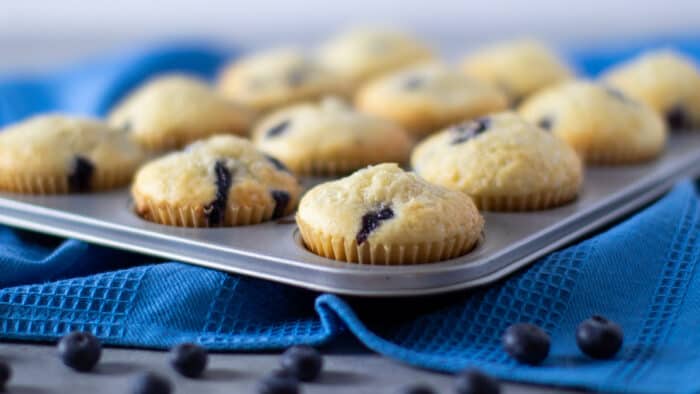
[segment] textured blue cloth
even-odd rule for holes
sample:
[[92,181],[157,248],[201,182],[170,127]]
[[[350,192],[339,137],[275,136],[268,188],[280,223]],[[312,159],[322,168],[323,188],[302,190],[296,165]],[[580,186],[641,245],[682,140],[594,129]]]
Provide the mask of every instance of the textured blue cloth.
[[[342,298],[173,262],[158,263],[151,258],[69,240],[61,240],[0,226],[0,339],[52,340],[73,329],[91,330],[108,344],[162,349],[184,340],[195,340],[215,350],[276,349],[299,343],[324,344],[338,336],[352,334],[371,349],[395,359],[421,367],[452,372],[473,365],[505,379],[615,391],[656,392],[700,392],[700,382],[694,375],[700,368],[700,280],[696,268],[700,254],[700,197],[691,182],[685,182],[647,209],[595,237],[545,257],[526,270],[488,288],[431,298],[388,300]],[[40,78],[11,78],[0,82],[0,123],[8,123],[39,111],[58,110],[80,113],[103,114],[125,91],[151,74],[164,70],[183,70],[211,77],[227,53],[211,48],[177,46],[121,54]],[[580,355],[573,336],[578,322],[597,312],[619,322],[625,330],[625,348],[614,360],[594,362]],[[552,353],[541,367],[515,365],[500,348],[500,332],[514,322],[531,322],[541,326],[553,336]],[[605,56],[600,52],[579,51],[571,54],[581,69],[594,73],[620,56],[618,51]]]

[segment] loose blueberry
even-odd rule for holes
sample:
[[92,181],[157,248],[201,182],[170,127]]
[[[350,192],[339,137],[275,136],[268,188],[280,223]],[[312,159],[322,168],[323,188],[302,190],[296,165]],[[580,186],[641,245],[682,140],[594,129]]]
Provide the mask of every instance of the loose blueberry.
[[285,351],[281,359],[281,364],[282,368],[289,371],[301,381],[309,382],[315,380],[321,372],[323,364],[323,359],[320,353],[312,347],[308,346],[294,346]]
[[65,365],[75,370],[82,372],[86,372],[92,370],[100,360],[102,349],[101,342],[95,336],[88,332],[83,332],[75,331],[64,336],[58,343],[58,353]]
[[291,199],[289,192],[278,190],[274,190],[270,192],[272,197],[275,202],[275,207],[273,212],[272,219],[276,219],[280,218],[284,216],[288,205]]
[[0,392],[5,392],[7,384],[10,379],[12,375],[12,371],[10,365],[3,361],[0,361]]
[[469,369],[457,375],[455,388],[456,394],[500,394],[500,385],[499,381],[484,373],[475,369]]
[[292,121],[286,120],[275,125],[269,129],[268,129],[266,133],[266,137],[269,138],[278,136],[284,132],[290,126],[291,122]]
[[688,117],[683,107],[679,105],[675,105],[666,112],[665,117],[667,123],[671,130],[680,130],[685,129],[689,127],[688,123]]
[[91,179],[95,169],[94,166],[90,160],[81,156],[76,156],[73,160],[72,169],[68,177],[69,192],[85,192],[90,191]]
[[576,338],[578,346],[584,354],[596,359],[608,359],[614,357],[621,348],[623,341],[623,331],[619,325],[599,315],[595,315],[590,318],[582,322],[578,327],[576,333]]
[[553,119],[550,117],[543,117],[537,122],[537,126],[545,130],[549,131],[552,129],[553,123]]
[[232,183],[232,175],[231,173],[223,161],[217,161],[214,168],[215,178],[215,184],[217,188],[216,192],[215,199],[205,207],[204,212],[207,218],[208,225],[212,227],[219,226],[224,223],[229,191]]
[[294,378],[288,378],[269,375],[258,382],[256,393],[261,394],[296,394],[300,393],[299,384],[298,380]]
[[416,90],[420,88],[425,84],[425,80],[420,76],[412,76],[403,81],[402,85],[403,89],[408,90]]
[[131,394],[169,394],[173,391],[171,382],[167,378],[152,372],[145,372],[138,375],[133,379],[131,387]]
[[533,365],[540,364],[548,356],[550,348],[550,338],[540,327],[527,323],[520,323],[509,326],[502,337],[502,343],[505,351],[518,361],[522,363]]
[[208,353],[204,348],[196,344],[190,343],[185,343],[175,346],[171,351],[170,363],[175,370],[182,375],[191,378],[195,378],[201,376],[206,368],[208,361]]
[[277,170],[289,172],[289,170],[281,161],[274,157],[269,155],[264,155],[266,158]]
[[454,145],[463,143],[479,135],[488,130],[491,125],[491,119],[487,117],[483,117],[469,122],[454,126],[451,130],[456,136],[451,140],[450,144]]
[[399,394],[436,394],[436,391],[431,387],[425,384],[414,384],[404,388],[399,391]]
[[394,217],[394,212],[391,207],[385,206],[376,211],[371,211],[361,217],[361,230],[357,233],[356,238],[358,245],[366,241],[368,237],[374,230],[380,226],[382,221],[388,220]]

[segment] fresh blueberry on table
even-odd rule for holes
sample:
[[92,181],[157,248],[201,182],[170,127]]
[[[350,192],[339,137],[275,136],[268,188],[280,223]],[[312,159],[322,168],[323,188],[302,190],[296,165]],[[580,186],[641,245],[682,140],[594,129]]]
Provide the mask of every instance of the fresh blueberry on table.
[[399,391],[399,394],[436,394],[436,391],[431,387],[425,384],[414,384],[404,388]]
[[599,315],[595,315],[581,322],[576,331],[576,339],[579,347],[583,353],[595,359],[608,359],[614,357],[621,348],[623,341],[623,331],[619,325]]
[[58,353],[65,365],[75,370],[82,372],[91,371],[99,361],[102,353],[102,347],[101,343],[94,335],[89,332],[74,331],[64,336],[58,343]]
[[280,375],[270,374],[258,382],[256,394],[296,394],[300,393],[299,382],[295,377],[291,376],[285,377]]
[[502,337],[502,344],[505,351],[516,360],[521,363],[533,365],[540,364],[548,356],[550,348],[550,337],[539,327],[535,325],[527,323],[518,323],[508,327]]
[[309,382],[314,380],[320,375],[323,364],[323,360],[321,355],[315,348],[308,346],[294,346],[285,351],[281,359],[281,364],[282,368],[291,372],[301,381]]
[[0,361],[0,392],[5,392],[7,383],[10,380],[12,373],[11,367],[6,362]]
[[131,394],[169,394],[173,391],[171,382],[167,378],[152,372],[144,372],[139,374],[133,379],[131,389]]
[[500,383],[495,379],[476,369],[468,369],[457,375],[455,386],[455,392],[458,394],[500,394]]
[[208,361],[208,353],[204,348],[196,344],[190,343],[183,343],[176,346],[171,350],[171,355],[170,362],[172,366],[177,372],[186,377],[192,378],[196,378],[201,376],[206,368]]

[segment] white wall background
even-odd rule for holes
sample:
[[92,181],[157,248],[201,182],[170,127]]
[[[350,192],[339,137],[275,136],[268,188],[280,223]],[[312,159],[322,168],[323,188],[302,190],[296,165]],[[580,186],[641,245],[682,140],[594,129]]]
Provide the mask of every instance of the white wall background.
[[91,54],[110,47],[125,45],[135,42],[183,37],[197,37],[252,46],[294,42],[310,43],[343,26],[361,23],[386,23],[405,27],[444,45],[470,46],[483,41],[523,34],[535,35],[557,42],[580,44],[593,44],[613,38],[617,40],[700,31],[700,0],[587,0],[577,1],[555,0],[483,0],[479,1],[435,0],[428,1],[406,0],[379,1],[365,0],[334,1],[329,0],[289,1],[258,0],[248,1],[204,0],[173,0],[169,1],[145,0],[0,0],[0,69],[36,68]]

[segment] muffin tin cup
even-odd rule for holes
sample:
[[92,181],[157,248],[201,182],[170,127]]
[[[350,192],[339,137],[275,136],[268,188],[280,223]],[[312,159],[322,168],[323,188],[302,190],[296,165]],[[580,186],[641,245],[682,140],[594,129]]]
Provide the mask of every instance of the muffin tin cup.
[[142,219],[134,211],[127,188],[91,194],[36,195],[0,193],[0,223],[148,254],[228,272],[253,276],[304,288],[347,295],[390,297],[435,294],[489,284],[531,263],[535,260],[631,213],[662,195],[682,178],[700,175],[700,132],[686,132],[671,135],[667,150],[657,160],[628,166],[608,167],[593,166],[588,168],[581,194],[572,202],[553,209],[529,212],[483,212],[486,225],[484,239],[469,253],[452,259],[426,264],[385,265],[381,264],[351,264],[318,256],[304,246],[297,226],[291,216],[250,226],[203,228],[165,226]]

